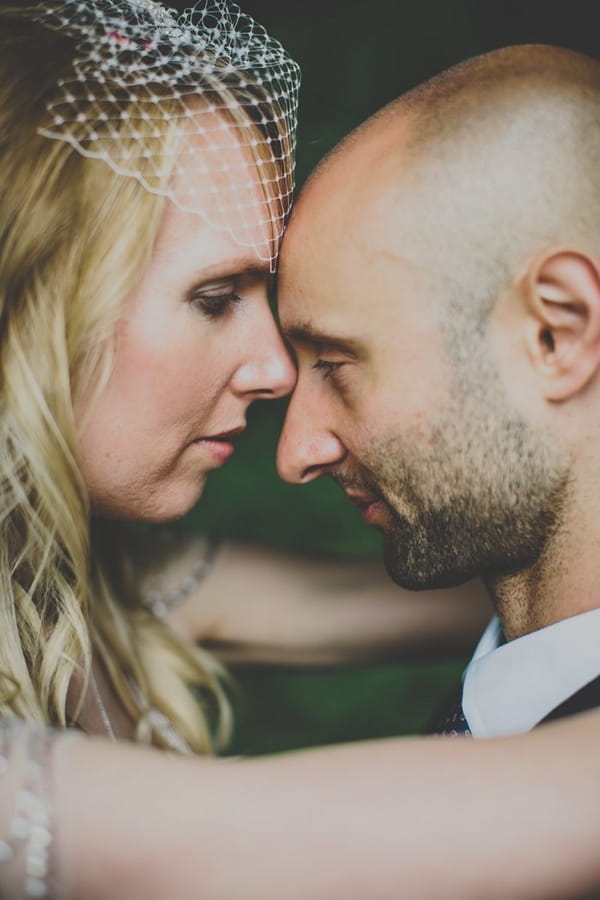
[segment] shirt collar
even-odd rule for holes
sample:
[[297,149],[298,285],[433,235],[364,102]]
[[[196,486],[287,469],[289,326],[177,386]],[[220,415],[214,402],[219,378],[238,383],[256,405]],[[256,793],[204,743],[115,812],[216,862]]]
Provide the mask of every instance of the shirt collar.
[[485,631],[465,672],[462,704],[464,714],[473,735],[481,737],[511,734],[530,730],[558,705],[600,674],[600,608],[561,621],[499,646],[502,636],[500,622],[495,616]]

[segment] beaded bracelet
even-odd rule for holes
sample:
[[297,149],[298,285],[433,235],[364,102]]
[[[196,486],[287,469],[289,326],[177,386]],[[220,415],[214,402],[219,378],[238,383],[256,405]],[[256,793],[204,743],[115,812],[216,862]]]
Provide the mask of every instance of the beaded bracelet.
[[[51,830],[47,776],[47,767],[51,751],[52,732],[43,727],[12,719],[5,719],[0,722],[0,785],[10,777],[16,779],[13,816],[8,824],[6,836],[0,839],[0,896],[10,896],[12,900],[49,897]],[[11,894],[5,894],[5,885],[10,885]],[[7,799],[3,790],[2,802],[5,807]]]

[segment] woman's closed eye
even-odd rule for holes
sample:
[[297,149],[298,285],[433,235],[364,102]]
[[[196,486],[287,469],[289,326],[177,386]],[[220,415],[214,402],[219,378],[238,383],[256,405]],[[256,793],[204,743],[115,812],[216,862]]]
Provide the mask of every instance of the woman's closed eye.
[[213,319],[217,319],[226,313],[227,309],[236,303],[240,302],[241,298],[234,289],[235,286],[233,282],[229,281],[226,283],[207,286],[193,291],[190,295],[189,299],[194,308],[209,318]]

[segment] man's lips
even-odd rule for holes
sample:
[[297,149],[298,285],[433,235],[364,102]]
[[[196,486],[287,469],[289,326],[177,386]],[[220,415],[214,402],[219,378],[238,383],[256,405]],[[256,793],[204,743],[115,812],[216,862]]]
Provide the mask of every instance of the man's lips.
[[345,489],[346,495],[351,503],[356,506],[361,507],[380,500],[379,496],[369,492],[363,491],[357,491],[350,489]]
[[380,526],[383,524],[382,519],[386,516],[387,508],[384,500],[378,495],[368,492],[349,489],[345,489],[346,495],[351,503],[360,509],[363,520],[369,525]]

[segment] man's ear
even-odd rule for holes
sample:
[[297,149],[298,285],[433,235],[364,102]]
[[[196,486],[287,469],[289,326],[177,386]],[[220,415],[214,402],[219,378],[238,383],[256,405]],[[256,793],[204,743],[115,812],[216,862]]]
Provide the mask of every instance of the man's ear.
[[543,382],[546,399],[558,402],[568,399],[584,389],[600,369],[600,271],[597,263],[593,258],[574,251],[562,250],[541,256],[530,268],[524,286],[528,316],[527,349],[531,360]]

